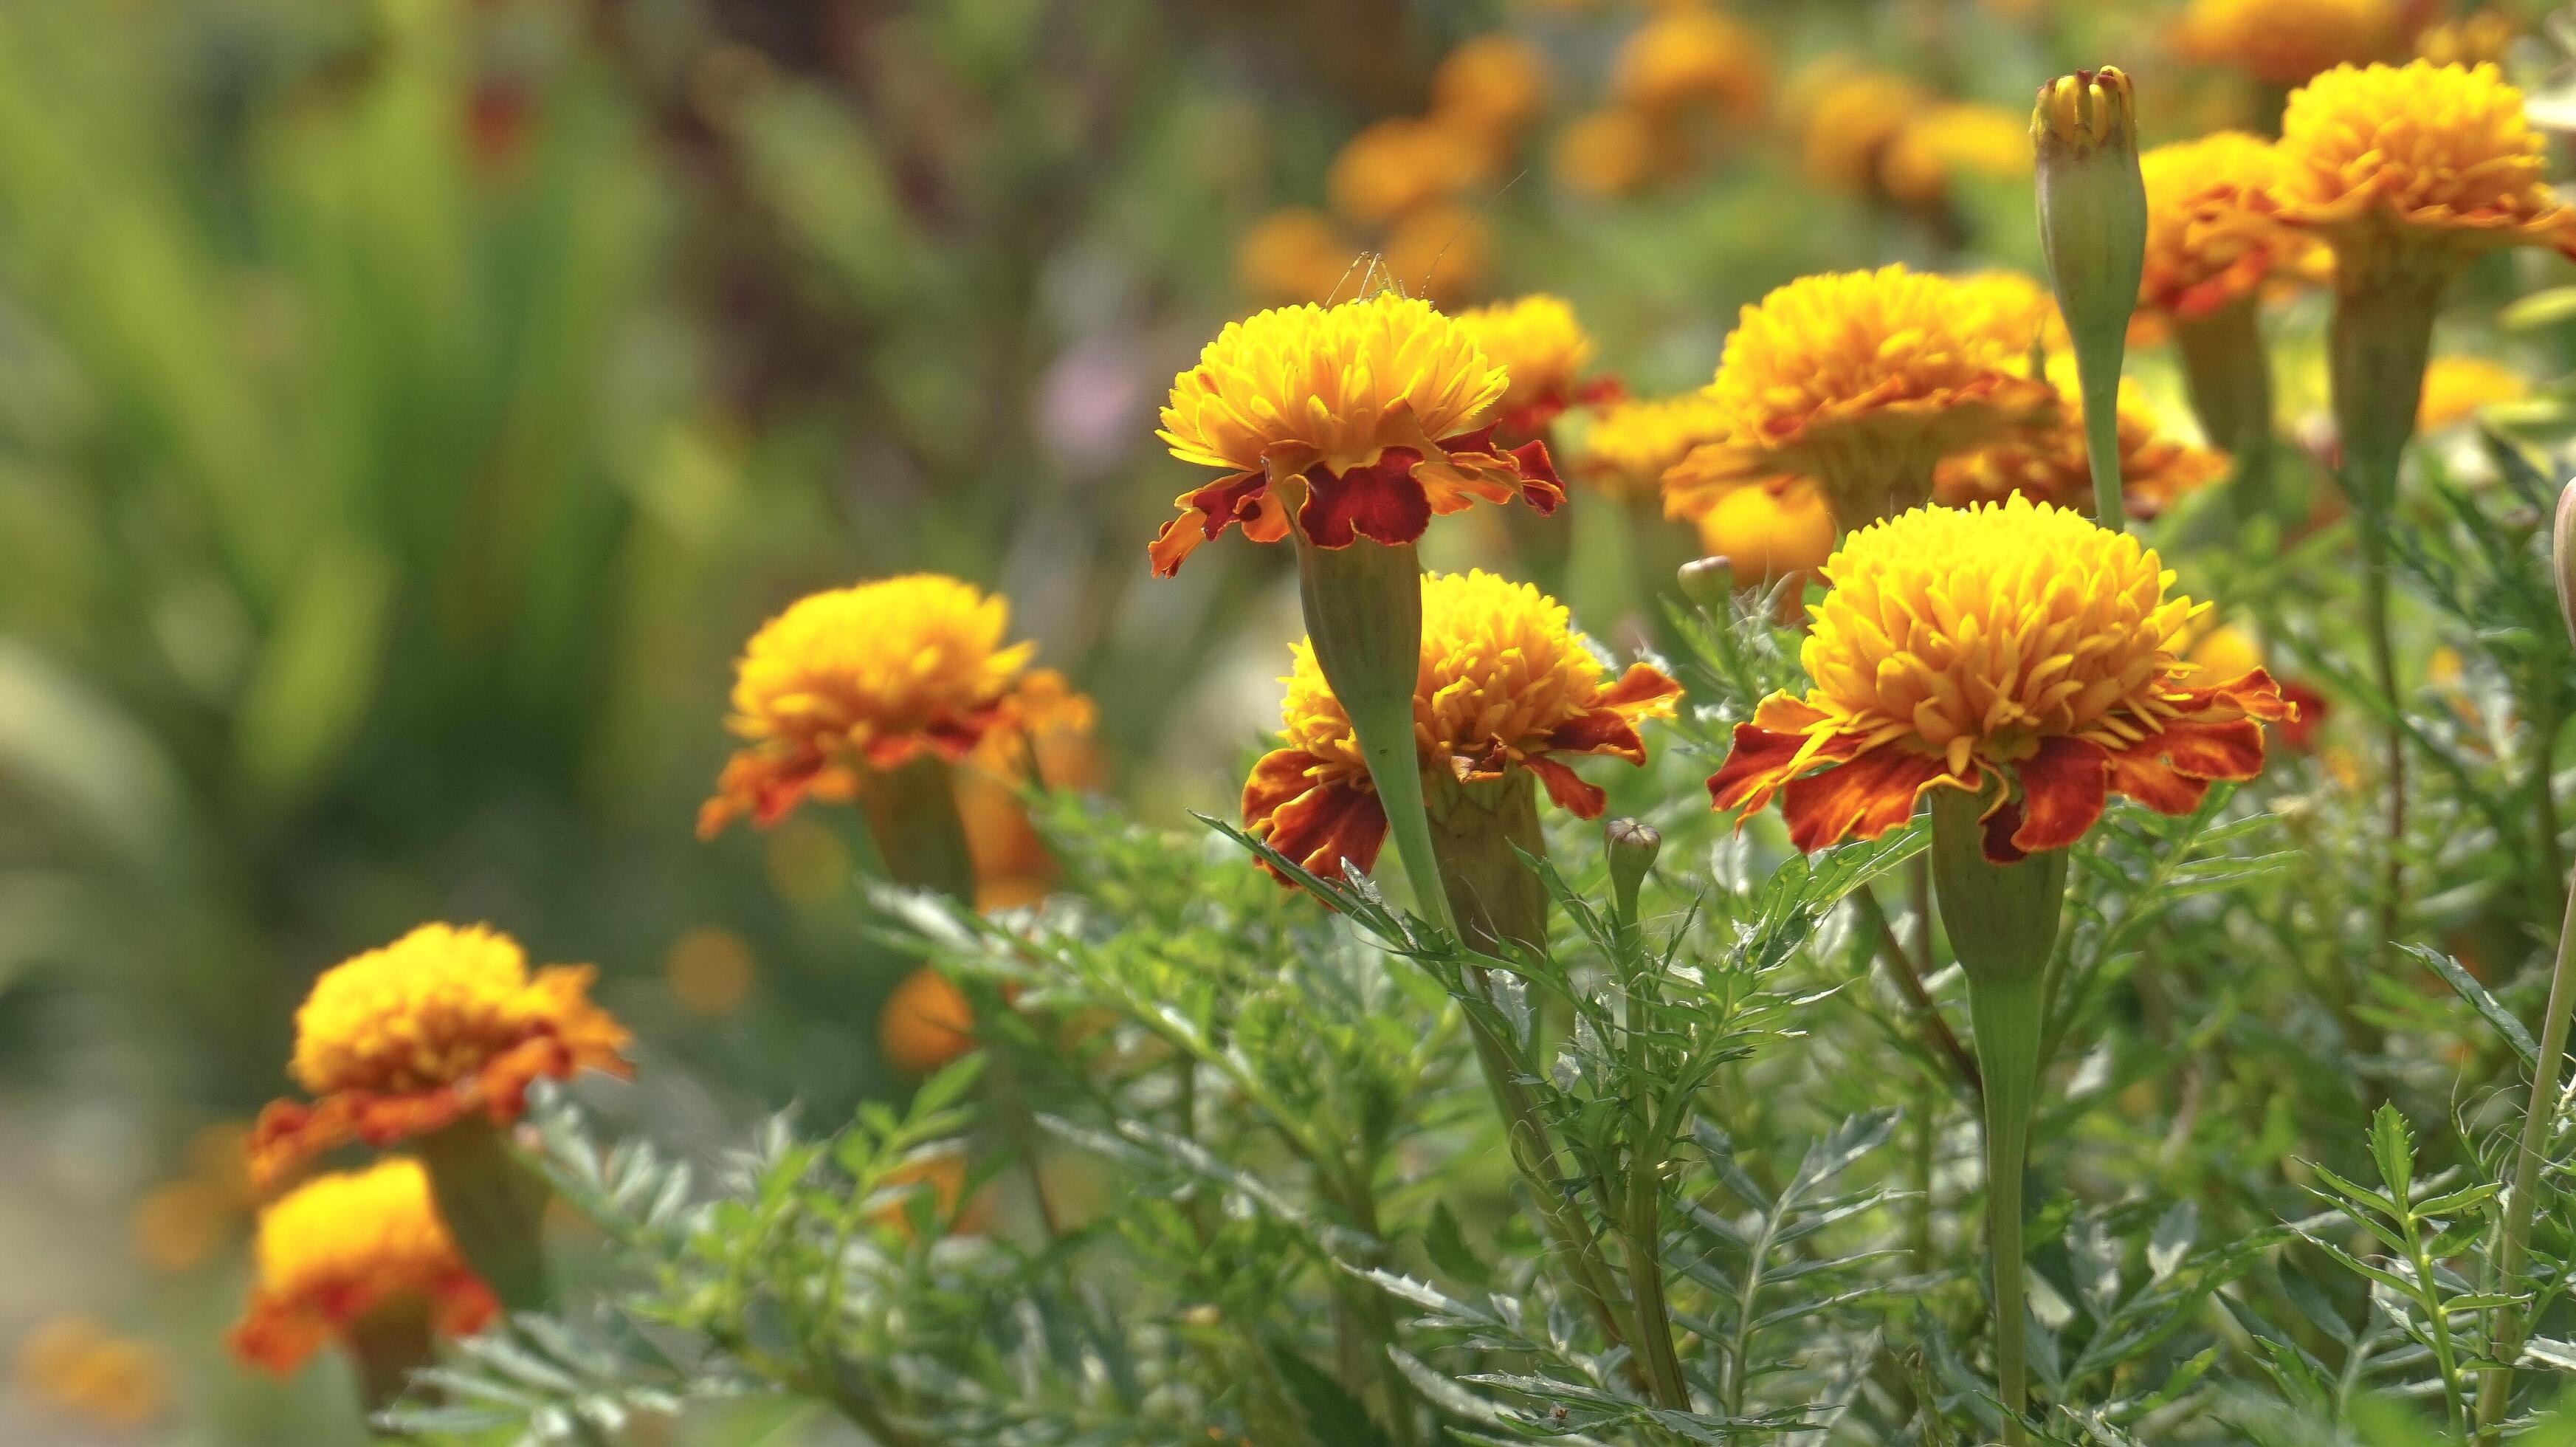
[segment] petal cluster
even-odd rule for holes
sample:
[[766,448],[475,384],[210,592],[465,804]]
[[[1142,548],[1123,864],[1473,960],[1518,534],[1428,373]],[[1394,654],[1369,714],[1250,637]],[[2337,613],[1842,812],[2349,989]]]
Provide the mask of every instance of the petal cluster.
[[1417,539],[1432,515],[1522,496],[1545,512],[1563,498],[1543,443],[1502,450],[1492,440],[1494,413],[1510,388],[1509,374],[1483,351],[1467,328],[1421,300],[1385,292],[1330,307],[1310,305],[1272,309],[1228,325],[1173,385],[1159,434],[1181,461],[1229,469],[1229,476],[1178,497],[1180,516],[1166,525],[1150,549],[1156,572],[1169,576],[1195,546],[1238,524],[1256,541],[1282,541],[1293,524],[1320,546],[1339,547],[1362,535],[1390,545]]
[[1731,754],[1709,784],[1716,807],[1758,809],[1778,792],[1795,844],[1810,851],[1853,837],[1872,838],[1910,819],[1919,794],[1934,786],[1991,791],[1984,849],[1998,863],[2073,843],[2099,816],[2113,791],[2173,814],[2195,808],[2209,780],[2252,778],[2263,758],[2259,721],[2291,716],[2276,687],[2262,672],[2205,685],[2181,653],[2189,628],[2207,609],[2165,594],[2172,576],[2134,537],[2102,529],[2079,514],[2016,497],[1999,504],[1911,511],[1851,535],[1823,569],[1832,589],[1817,606],[1802,657],[1812,684],[1803,697],[1775,693],[1736,731]]
[[1570,405],[1590,398],[1580,395],[1578,376],[1595,347],[1566,301],[1541,293],[1460,313],[1457,321],[1488,359],[1507,373],[1508,385],[1497,405],[1498,433],[1523,440],[1537,434]]
[[229,1340],[240,1359],[281,1374],[291,1372],[319,1348],[374,1312],[417,1311],[442,1335],[468,1335],[480,1329],[498,1311],[495,1300],[462,1259],[434,1206],[425,1172],[415,1160],[396,1156],[363,1171],[317,1177],[269,1206],[260,1217],[255,1244],[256,1278],[246,1313]]
[[[1534,588],[1479,572],[1425,576],[1421,658],[1414,702],[1416,745],[1425,774],[1465,782],[1497,779],[1516,768],[1535,774],[1558,804],[1586,819],[1600,814],[1605,795],[1566,766],[1566,758],[1600,753],[1642,764],[1646,753],[1635,723],[1671,714],[1681,689],[1671,678],[1641,662],[1613,681],[1583,636],[1571,630],[1567,609]],[[1282,709],[1281,747],[1259,760],[1245,786],[1242,811],[1249,830],[1317,874],[1337,878],[1344,862],[1371,868],[1388,828],[1348,716],[1325,680],[1309,643],[1298,643]]]
[[729,728],[746,743],[728,762],[715,795],[700,810],[699,834],[710,837],[744,814],[763,824],[775,821],[808,794],[842,801],[856,797],[869,773],[894,769],[926,754],[953,761],[964,758],[997,729],[1039,722],[1059,708],[1089,708],[1053,671],[1028,668],[1033,643],[1004,644],[1009,604],[953,577],[919,573],[809,595],[763,626],[750,640],[737,666]]
[[[1983,447],[1945,459],[1935,471],[1934,500],[1953,508],[2017,495],[2067,508],[2089,507],[2093,495],[2080,386],[2071,355],[2052,357],[2047,374],[2060,391],[2060,408],[2043,422],[2012,430]],[[2171,435],[2137,388],[2123,381],[2118,396],[2117,435],[2124,507],[2132,517],[2154,518],[2183,495],[2224,477],[2230,468],[2227,456]]]
[[[1619,401],[1606,406],[1583,434],[1583,452],[1575,474],[1613,499],[1632,501],[1658,495],[1665,474],[1700,445],[1723,438],[1726,428],[1715,402],[1700,392],[1675,397]],[[1668,515],[1684,516],[1667,499]]]
[[2140,157],[2148,206],[2146,248],[2139,303],[2143,317],[2187,321],[2252,296],[2269,278],[2286,273],[2314,274],[2325,260],[2314,240],[2279,224],[2266,202],[2282,185],[2286,162],[2274,142],[2242,132],[2222,131],[2193,140],[2153,148]]
[[517,942],[490,928],[427,924],[380,949],[364,952],[323,973],[298,1012],[291,1074],[316,1102],[276,1101],[262,1113],[249,1145],[254,1181],[265,1187],[316,1154],[357,1139],[378,1147],[440,1129],[472,1114],[505,1124],[523,1112],[527,1087],[539,1077],[562,1078],[586,1067],[623,1073],[627,1031],[587,997],[594,972],[589,966],[552,965],[532,972]]

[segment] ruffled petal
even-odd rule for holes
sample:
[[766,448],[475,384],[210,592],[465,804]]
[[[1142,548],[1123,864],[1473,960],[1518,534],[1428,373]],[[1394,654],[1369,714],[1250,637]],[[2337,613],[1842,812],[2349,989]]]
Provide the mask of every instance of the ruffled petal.
[[2162,814],[2178,817],[2198,809],[2207,791],[2208,781],[2183,775],[2143,750],[2129,750],[2111,754],[2110,788]]
[[1185,494],[1175,501],[1182,514],[1166,523],[1148,548],[1155,575],[1166,577],[1174,575],[1187,555],[1202,542],[1215,539],[1228,527],[1241,522],[1251,534],[1256,521],[1266,521],[1282,513],[1277,500],[1270,495],[1265,471],[1247,471],[1229,476]]
[[1947,772],[1943,760],[1900,747],[1884,746],[1856,754],[1847,762],[1787,782],[1782,807],[1792,843],[1803,852],[1814,852],[1850,838],[1874,839],[1910,820],[1919,794]]
[[1297,519],[1302,530],[1316,545],[1329,548],[1346,547],[1360,535],[1391,546],[1416,541],[1427,527],[1434,508],[1422,482],[1413,475],[1422,455],[1410,448],[1387,447],[1376,465],[1351,469],[1337,476],[1323,466],[1309,470],[1307,497]]
[[1804,734],[1778,732],[1747,721],[1736,726],[1730,751],[1719,770],[1707,779],[1714,810],[1742,809],[1748,814],[1760,810],[1795,771],[1808,738]]
[[1544,785],[1552,801],[1578,818],[1589,820],[1598,818],[1606,806],[1606,794],[1604,790],[1581,779],[1571,768],[1556,760],[1542,756],[1528,760],[1527,765]]
[[1599,694],[1595,702],[1598,707],[1616,710],[1631,717],[1663,717],[1671,714],[1683,691],[1680,683],[1649,664],[1637,663],[1631,666],[1616,683]]
[[1386,815],[1375,792],[1346,779],[1316,780],[1319,759],[1298,750],[1275,750],[1257,763],[1243,790],[1243,817],[1248,831],[1297,864],[1324,879],[1340,880],[1345,860],[1365,872],[1372,869],[1387,833]]
[[2108,752],[2096,743],[2059,735],[2042,740],[2036,753],[2013,768],[2019,785],[2018,795],[2002,802],[1985,817],[1982,845],[1985,858],[2000,865],[2018,862],[2030,853],[2071,846],[2100,818],[2106,804],[2111,762]]

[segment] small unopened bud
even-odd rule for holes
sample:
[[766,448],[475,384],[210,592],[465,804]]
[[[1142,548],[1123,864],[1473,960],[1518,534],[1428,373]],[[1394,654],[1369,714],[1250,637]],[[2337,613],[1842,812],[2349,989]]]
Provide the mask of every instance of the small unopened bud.
[[1682,565],[1678,574],[1680,586],[1686,597],[1703,608],[1716,612],[1725,611],[1733,592],[1734,579],[1731,561],[1724,556],[1710,556]]
[[2039,231],[2055,297],[2072,339],[2079,375],[2098,521],[2117,529],[2124,514],[2116,439],[2117,393],[2128,327],[2142,278],[2147,222],[2132,89],[2127,77],[2114,66],[2058,78],[2040,90],[2033,117]]
[[1632,817],[1611,820],[1604,828],[1608,866],[1618,915],[1623,922],[1636,919],[1638,894],[1643,880],[1655,862],[1661,848],[1661,835],[1654,828]]
[[2551,553],[2558,599],[2564,624],[2568,630],[2572,640],[2576,640],[2576,482],[2562,489],[2557,506],[2552,530]]

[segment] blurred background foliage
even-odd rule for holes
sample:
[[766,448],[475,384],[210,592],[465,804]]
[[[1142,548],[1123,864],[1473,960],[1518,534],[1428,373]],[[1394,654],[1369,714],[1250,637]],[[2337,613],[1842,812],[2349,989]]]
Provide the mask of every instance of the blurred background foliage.
[[[827,809],[701,846],[689,823],[721,760],[729,657],[758,621],[809,589],[927,567],[1005,592],[1018,629],[1100,700],[1105,781],[1154,821],[1230,803],[1242,754],[1268,722],[1296,613],[1277,549],[1150,581],[1141,547],[1189,476],[1151,437],[1163,386],[1221,320],[1262,303],[1355,289],[1363,249],[1406,288],[1461,302],[1544,288],[1569,297],[1633,392],[1705,382],[1735,308],[1799,273],[1883,262],[2036,268],[2022,113],[2034,77],[2112,57],[2139,74],[2151,141],[2265,118],[2284,80],[2190,65],[2175,7],[1854,0],[1745,8],[1431,0],[28,0],[0,8],[0,1162],[0,1342],[26,1369],[0,1403],[0,1437],[36,1442],[139,1430],[183,1442],[337,1441],[346,1410],[239,1375],[211,1347],[238,1294],[246,1207],[224,1134],[278,1089],[295,1004],[318,969],[428,918],[490,919],[547,959],[595,960],[647,1063],[626,1109],[683,1142],[797,1100],[826,1120],[903,1082],[880,1057],[876,1008],[905,968],[870,939],[847,881],[865,834]],[[1516,82],[1511,58],[1467,43],[1502,30],[1528,43],[1527,99],[1455,170],[1371,159],[1421,140],[1422,118]],[[1639,605],[1618,512],[1576,508],[1564,589],[1597,633]],[[1442,566],[1501,555],[1500,522],[1479,515],[1431,540]]]

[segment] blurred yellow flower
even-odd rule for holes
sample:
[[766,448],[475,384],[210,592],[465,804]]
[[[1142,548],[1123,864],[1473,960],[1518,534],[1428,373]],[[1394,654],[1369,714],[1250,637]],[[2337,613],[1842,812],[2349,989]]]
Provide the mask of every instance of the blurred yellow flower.
[[57,1316],[41,1322],[20,1342],[15,1359],[15,1379],[28,1397],[54,1410],[109,1429],[132,1430],[156,1421],[169,1409],[172,1373],[164,1354],[150,1342],[121,1334],[93,1319],[81,1316]]
[[1535,45],[1498,31],[1476,37],[1459,45],[1444,58],[1431,78],[1432,112],[1439,122],[1485,140],[1490,148],[1506,151],[1546,107],[1549,84],[1547,64]]
[[892,1068],[907,1076],[927,1076],[974,1049],[972,1008],[963,993],[938,970],[924,966],[907,975],[887,998],[880,1015],[879,1038],[883,1057]]
[[1992,270],[1961,276],[1957,282],[1967,305],[1985,316],[1987,324],[2018,354],[2052,356],[2071,349],[2071,337],[2055,298],[2047,286],[2026,274],[2008,270]]
[[1292,523],[1315,545],[1335,549],[1363,536],[1391,545],[1414,541],[1434,515],[1520,496],[1547,512],[1563,497],[1542,443],[1499,452],[1491,439],[1491,415],[1510,383],[1463,327],[1422,300],[1383,292],[1329,308],[1307,306],[1273,309],[1230,324],[1174,382],[1158,434],[1182,462],[1226,469],[1228,476],[1179,496],[1180,516],[1166,524],[1149,549],[1155,572],[1169,577],[1195,547],[1239,523],[1255,542],[1287,540]]
[[1443,202],[1407,212],[1388,232],[1382,252],[1382,270],[1400,287],[1443,307],[1482,291],[1493,266],[1491,231],[1485,219],[1461,205]]
[[1760,33],[1720,11],[1676,4],[1647,19],[1624,41],[1613,63],[1608,93],[1618,106],[1653,117],[1670,118],[1684,111],[1705,110],[1740,124],[1761,115],[1772,79],[1769,46]]
[[749,945],[739,934],[719,926],[699,926],[679,935],[666,952],[663,965],[665,984],[679,1004],[691,1014],[706,1019],[719,1019],[732,1013],[748,995],[757,978],[757,963]]
[[[1983,447],[1946,458],[1935,469],[1934,498],[1945,506],[1960,507],[2016,494],[2069,509],[2089,509],[2093,493],[2084,435],[2081,393],[2071,356],[2053,357],[2047,373],[2060,394],[2060,407],[2045,421],[2009,431]],[[2130,516],[2155,517],[2184,494],[2227,476],[2227,457],[2171,436],[2135,386],[2124,381],[2119,390],[2117,429],[2124,504]]]
[[2297,85],[2334,66],[2387,58],[2399,43],[2403,17],[2398,0],[2194,0],[2177,25],[2174,36],[2178,48],[2190,58],[2239,70],[2260,81],[2279,86]]
[[1864,196],[1878,194],[1883,162],[1903,131],[1932,106],[1932,97],[1913,81],[1890,73],[1853,68],[1848,61],[1835,58],[1818,63],[1793,86],[1788,107],[1798,138],[1801,169],[1811,184],[1825,190]]
[[1552,171],[1560,185],[1577,194],[1598,197],[1624,197],[1644,189],[1658,174],[1665,143],[1652,119],[1628,108],[1612,108],[1579,117],[1562,128],[1552,153]]
[[1327,191],[1336,212],[1364,225],[1382,225],[1431,203],[1451,199],[1485,174],[1491,162],[1477,137],[1453,125],[1416,117],[1394,117],[1371,124],[1352,137],[1335,158],[1327,178]]
[[1457,320],[1492,362],[1505,370],[1510,381],[1497,406],[1498,431],[1512,441],[1535,436],[1568,407],[1579,401],[1578,375],[1593,353],[1594,345],[1567,302],[1553,295],[1536,294],[1458,313]]
[[432,1204],[427,1177],[418,1161],[395,1156],[361,1172],[319,1176],[261,1212],[255,1250],[256,1278],[245,1315],[228,1338],[240,1359],[282,1375],[293,1372],[316,1350],[379,1313],[417,1315],[439,1334],[462,1337],[479,1330],[498,1310],[493,1297],[466,1265]]
[[1831,511],[1815,484],[1804,478],[1782,477],[1729,490],[1695,518],[1702,548],[1708,556],[1727,558],[1738,586],[1772,583],[1819,569],[1832,553],[1837,532]]
[[2472,355],[2437,358],[2427,366],[2422,390],[2418,422],[2419,430],[2430,431],[2467,421],[2488,406],[2521,400],[2530,392],[2529,384],[2519,372],[2489,359]]
[[2190,646],[2187,660],[2202,669],[2206,677],[2225,679],[2245,676],[2264,666],[2263,652],[2250,635],[2236,627],[2221,624],[2207,627]]
[[2483,8],[2465,16],[2443,20],[2425,28],[2416,36],[2415,55],[2438,64],[2470,65],[2501,62],[2512,41],[2521,33],[2521,25],[2513,16],[2494,8]]
[[808,795],[841,803],[858,798],[871,775],[896,769],[922,756],[961,761],[995,728],[1012,726],[1068,695],[1057,674],[1027,667],[1033,643],[1003,644],[1009,604],[955,578],[917,573],[819,593],[801,599],[753,634],[738,662],[728,728],[747,743],[733,755],[699,817],[700,837],[712,837],[738,816],[772,824]]
[[[1680,685],[1642,662],[1605,688],[1603,664],[1568,623],[1568,610],[1533,587],[1477,571],[1463,575],[1428,574],[1422,582],[1421,661],[1414,701],[1415,738],[1424,773],[1464,782],[1499,778],[1516,767],[1536,775],[1556,803],[1583,818],[1597,818],[1605,803],[1604,792],[1573,773],[1566,758],[1609,754],[1642,765],[1646,752],[1634,724],[1673,712]],[[1282,707],[1282,746],[1259,760],[1244,787],[1242,806],[1246,829],[1292,860],[1326,879],[1340,879],[1344,862],[1369,870],[1389,827],[1347,713],[1326,682],[1310,642],[1299,642]]]
[[487,928],[426,924],[387,946],[359,954],[323,973],[297,1013],[292,1074],[317,1103],[278,1100],[262,1111],[248,1148],[254,1182],[264,1188],[313,1156],[356,1139],[380,1147],[478,1115],[500,1125],[519,1117],[528,1086],[539,1077],[563,1078],[585,1068],[625,1073],[626,1030],[588,998],[593,968],[559,964],[530,973],[524,953],[511,937]]
[[[1662,489],[1664,474],[1701,444],[1721,439],[1726,431],[1722,411],[1704,392],[1675,397],[1612,403],[1595,418],[1584,437],[1585,450],[1576,474],[1609,497],[1625,502],[1655,497]],[[1668,515],[1685,516],[1668,505]]]
[[1724,439],[1698,447],[1665,477],[1669,509],[1690,516],[1704,505],[1692,495],[1791,473],[1816,479],[1842,526],[1849,529],[1928,499],[1936,461],[2047,416],[2057,405],[2057,389],[2030,374],[2031,356],[2022,324],[1974,285],[1893,265],[1874,272],[1837,273],[1799,278],[1744,309],[1708,390],[1728,428]]
[[1933,206],[1942,201],[1956,178],[1963,176],[2006,181],[2030,176],[2034,161],[2027,117],[1997,107],[1978,103],[1953,102],[1936,105],[1902,127],[1887,148],[1878,168],[1883,189],[1896,201],[1915,206]]
[[2283,181],[2285,160],[2272,141],[2241,132],[2222,131],[2194,140],[2149,149],[2140,159],[2148,207],[2147,241],[2139,304],[2142,315],[2158,321],[2191,320],[2252,296],[2273,276],[2296,271],[2312,275],[2328,261],[2316,243],[2276,223],[2262,204]]
[[1235,276],[1245,292],[1262,302],[1322,302],[1349,285],[1359,267],[1359,253],[1325,214],[1308,208],[1284,207],[1265,214],[1244,231],[1235,244]]

